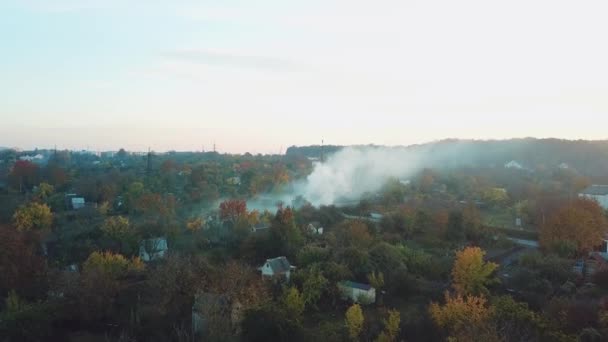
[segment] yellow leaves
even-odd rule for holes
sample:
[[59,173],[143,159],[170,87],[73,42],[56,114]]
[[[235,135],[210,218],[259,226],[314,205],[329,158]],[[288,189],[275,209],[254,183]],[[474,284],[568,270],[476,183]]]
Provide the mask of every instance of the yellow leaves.
[[364,320],[363,312],[359,304],[353,304],[346,312],[346,316],[345,320],[349,335],[350,338],[354,341],[358,340],[363,328]]
[[603,209],[596,202],[584,199],[577,199],[565,205],[558,210],[549,219],[540,229],[540,244],[545,248],[550,248],[559,243],[565,241],[570,241],[575,243],[579,252],[583,252],[591,250],[601,242],[608,230],[608,224]]
[[52,226],[53,216],[50,209],[46,204],[31,203],[27,205],[20,207],[13,216],[13,220],[16,228],[21,231],[36,230],[47,230]]
[[130,272],[138,272],[143,270],[145,266],[139,258],[135,258],[130,260],[120,254],[109,252],[93,252],[84,263],[83,270],[86,273],[101,273],[113,278],[118,278],[124,276]]
[[283,303],[289,316],[297,321],[299,321],[305,308],[305,303],[303,297],[296,287],[292,287],[287,290],[285,295],[283,299]]
[[202,229],[205,223],[205,221],[200,217],[196,218],[193,218],[189,220],[186,224],[186,227],[189,231],[194,232],[198,231]]
[[456,259],[452,270],[453,286],[456,291],[462,295],[471,295],[488,294],[487,286],[496,281],[492,275],[499,265],[489,262],[484,262],[483,259],[485,252],[478,247],[467,247],[456,254]]
[[376,342],[392,342],[396,341],[400,330],[400,313],[395,310],[389,310],[387,319],[384,320],[384,331],[377,337]]
[[105,235],[113,239],[120,240],[132,233],[129,220],[128,218],[121,216],[114,216],[106,219],[103,224],[101,228]]
[[457,330],[469,326],[481,325],[492,315],[492,309],[487,306],[487,301],[484,297],[468,296],[465,297],[459,293],[451,297],[446,291],[445,298],[446,302],[444,306],[434,303],[430,304],[429,312],[436,325],[447,330]]

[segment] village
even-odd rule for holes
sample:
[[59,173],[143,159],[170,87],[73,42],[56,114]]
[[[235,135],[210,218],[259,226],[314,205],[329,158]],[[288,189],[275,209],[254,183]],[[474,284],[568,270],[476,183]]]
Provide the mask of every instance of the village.
[[[0,335],[12,340],[119,341],[231,341],[306,340],[343,341],[440,341],[445,339],[519,341],[600,341],[608,336],[608,220],[608,184],[600,157],[597,163],[578,163],[577,154],[551,155],[552,164],[488,152],[496,160],[446,167],[431,165],[405,177],[381,179],[377,189],[357,200],[345,199],[333,205],[314,205],[301,195],[284,202],[293,182],[304,180],[320,165],[329,164],[341,147],[293,148],[284,155],[233,155],[210,152],[131,153],[123,150],[114,153],[0,150],[0,233],[2,241],[0,295],[4,298],[0,320]],[[544,141],[526,141],[529,145],[553,143]]]

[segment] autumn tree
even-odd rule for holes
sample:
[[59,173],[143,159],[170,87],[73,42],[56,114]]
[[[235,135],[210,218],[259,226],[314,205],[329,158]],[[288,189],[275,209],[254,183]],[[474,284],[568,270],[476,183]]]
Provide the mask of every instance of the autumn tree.
[[4,296],[9,290],[16,289],[24,296],[29,297],[36,297],[45,292],[46,283],[46,264],[43,258],[37,252],[37,242],[28,239],[27,234],[10,227],[0,225],[0,297]]
[[600,243],[608,232],[608,223],[605,213],[598,203],[591,200],[578,198],[574,200],[558,209],[554,214],[550,216],[545,224],[541,225],[540,234],[540,243],[543,248],[548,249],[552,249],[564,242],[570,242],[575,244],[579,253],[584,253],[590,251]]
[[41,199],[41,200],[45,200],[54,193],[54,189],[55,190],[53,186],[45,182],[41,182],[38,186],[36,193],[37,197]]
[[29,161],[23,160],[17,160],[13,166],[10,174],[9,179],[13,187],[17,189],[21,192],[26,190],[30,190],[34,186],[39,184],[39,180],[40,176],[39,167],[35,164]]
[[269,240],[273,247],[275,253],[291,256],[296,255],[297,251],[301,246],[303,242],[303,237],[301,231],[296,227],[294,214],[292,209],[289,207],[284,208],[280,207],[277,211],[270,228]]
[[231,200],[227,200],[221,203],[220,204],[220,219],[231,222],[234,226],[238,222],[241,217],[247,216],[247,208],[246,201],[237,199],[233,199]]
[[129,235],[133,233],[130,223],[128,218],[123,216],[114,216],[105,219],[104,223],[102,224],[101,229],[105,235],[111,238],[119,241],[123,239]]
[[350,339],[354,341],[357,341],[362,332],[364,323],[364,319],[363,312],[359,304],[353,304],[346,312],[345,317],[345,321]]
[[[464,296],[460,293],[453,296],[446,292],[445,295],[445,303],[443,306],[437,303],[431,303],[429,310],[430,315],[436,325],[446,331],[454,341],[487,340],[482,337],[492,334],[491,329],[487,326],[492,314],[492,308],[487,304],[487,300],[483,297],[471,296]],[[494,341],[496,339],[489,339]]]
[[478,247],[468,247],[456,253],[456,259],[452,270],[453,286],[456,291],[462,295],[473,295],[488,294],[487,286],[496,282],[496,279],[492,276],[499,265],[489,262],[484,262],[483,258],[486,253]]
[[400,328],[400,312],[396,310],[389,310],[387,317],[384,321],[384,329],[378,337],[377,336],[376,342],[393,342],[397,341],[397,338],[399,334]]
[[50,208],[46,204],[30,203],[18,209],[13,216],[14,226],[21,231],[45,231],[51,228],[53,220],[53,215]]

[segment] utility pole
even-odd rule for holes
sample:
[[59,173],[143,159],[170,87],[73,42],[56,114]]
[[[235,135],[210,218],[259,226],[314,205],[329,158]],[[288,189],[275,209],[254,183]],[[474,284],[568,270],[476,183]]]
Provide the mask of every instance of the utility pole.
[[324,161],[324,141],[322,138],[321,151],[321,163],[325,162]]

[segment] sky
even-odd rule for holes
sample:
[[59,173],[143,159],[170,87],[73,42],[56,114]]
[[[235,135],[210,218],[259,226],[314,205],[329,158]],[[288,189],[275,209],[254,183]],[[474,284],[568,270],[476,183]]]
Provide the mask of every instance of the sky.
[[0,146],[105,150],[196,150],[217,148],[219,152],[279,153],[291,145],[344,144],[408,145],[447,138],[498,139],[517,137],[554,137],[572,139],[608,139],[608,19],[608,3],[604,0],[459,0],[302,0],[0,0]]

